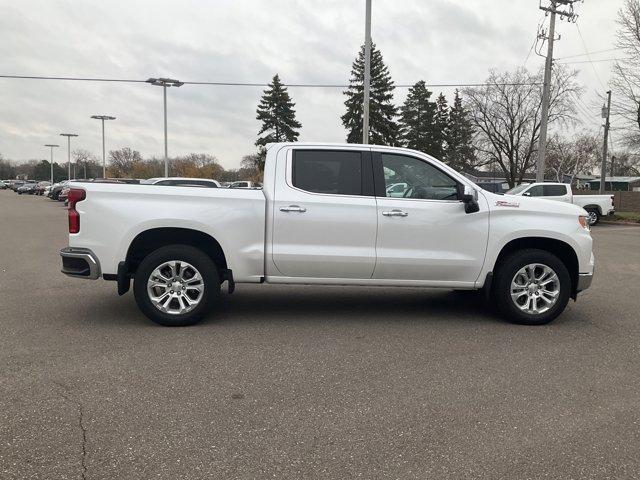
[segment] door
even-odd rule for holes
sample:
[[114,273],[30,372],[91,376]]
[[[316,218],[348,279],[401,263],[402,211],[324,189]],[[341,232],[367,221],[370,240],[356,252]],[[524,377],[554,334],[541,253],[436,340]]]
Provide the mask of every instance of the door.
[[357,149],[331,150],[304,148],[289,149],[286,160],[285,178],[277,178],[273,206],[272,260],[281,276],[295,277],[369,279],[372,275],[375,263],[375,248],[377,221],[376,202],[373,190],[373,176],[369,151]]
[[[377,247],[377,261],[373,277],[377,279],[418,280],[444,285],[451,284],[471,284],[476,281],[484,262],[488,233],[488,209],[483,196],[479,195],[480,211],[466,215],[464,205],[458,197],[459,193],[458,182],[426,158],[397,154],[373,152],[376,195],[380,195],[377,199],[378,226]],[[405,191],[400,196],[390,186],[406,183]]]

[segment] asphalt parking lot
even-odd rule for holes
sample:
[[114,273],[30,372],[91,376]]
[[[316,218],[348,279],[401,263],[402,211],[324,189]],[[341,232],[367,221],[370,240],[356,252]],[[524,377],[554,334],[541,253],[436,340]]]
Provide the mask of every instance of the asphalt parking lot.
[[0,192],[0,479],[217,478],[420,478],[639,478],[640,470],[640,227],[598,225],[593,231],[597,261],[595,283],[555,323],[538,328],[505,324],[472,300],[448,291],[409,289],[260,286],[239,285],[233,296],[224,295],[218,312],[196,327],[172,329],[155,326],[138,312],[131,293],[118,298],[113,282],[68,279],[60,273],[59,249],[66,245],[66,212],[61,204],[44,198]]

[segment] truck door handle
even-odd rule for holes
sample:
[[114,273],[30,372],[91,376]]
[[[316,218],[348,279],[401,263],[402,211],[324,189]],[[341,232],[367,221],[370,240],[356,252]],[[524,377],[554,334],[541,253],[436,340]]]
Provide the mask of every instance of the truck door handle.
[[297,212],[302,213],[306,212],[306,208],[298,206],[299,205],[291,205],[289,206],[280,208],[280,211],[285,212]]
[[387,211],[383,211],[382,214],[383,216],[392,217],[404,217],[408,216],[408,213],[404,211],[397,209],[393,209],[395,210]]

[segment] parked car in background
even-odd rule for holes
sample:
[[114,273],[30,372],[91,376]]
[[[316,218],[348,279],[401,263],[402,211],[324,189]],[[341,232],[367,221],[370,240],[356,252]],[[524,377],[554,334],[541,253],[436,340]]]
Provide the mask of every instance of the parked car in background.
[[392,197],[403,197],[405,192],[408,188],[408,184],[406,183],[395,183],[390,185],[386,188],[387,196]]
[[614,199],[614,195],[574,195],[570,185],[562,183],[556,183],[546,182],[544,183],[524,183],[506,192],[505,195],[536,197],[565,202],[572,203],[585,209],[589,215],[589,224],[592,226],[597,224],[602,216],[611,215],[615,214]]
[[48,196],[53,200],[58,200],[58,198],[61,192],[68,182],[64,181],[65,182],[60,182],[53,185],[50,191]]
[[6,189],[10,186],[4,181],[0,181],[0,190]]
[[140,181],[140,184],[148,184],[168,186],[191,186],[213,188],[219,188],[221,187],[220,183],[215,180],[200,178],[178,177],[160,177],[156,178],[152,178]]
[[[267,149],[264,189],[156,188],[132,185],[75,184],[69,194],[69,246],[61,251],[63,273],[77,278],[115,280],[119,295],[128,292],[132,278],[135,299],[142,312],[161,325],[186,326],[199,321],[218,300],[221,283],[227,281],[230,293],[237,283],[253,283],[382,286],[381,295],[391,286],[430,287],[482,291],[511,322],[533,325],[548,323],[561,314],[569,301],[591,285],[595,262],[586,210],[572,204],[525,197],[507,197],[484,191],[465,176],[424,153],[403,148],[347,144],[272,143]],[[402,198],[388,196],[387,187],[401,182],[408,185]]]
[[236,181],[231,183],[228,187],[229,188],[260,188],[263,186],[262,185],[255,182],[249,181]]
[[25,182],[24,184],[17,188],[16,192],[19,194],[32,194],[36,191],[35,190],[37,184],[34,182]]
[[46,188],[50,186],[52,184],[48,181],[40,181],[42,182],[38,182],[35,189],[34,194],[39,195],[43,195],[44,192]]
[[17,181],[13,181],[10,185],[10,189],[14,191],[15,192],[17,192],[18,188],[24,185],[25,183],[25,181],[19,180],[15,180]]

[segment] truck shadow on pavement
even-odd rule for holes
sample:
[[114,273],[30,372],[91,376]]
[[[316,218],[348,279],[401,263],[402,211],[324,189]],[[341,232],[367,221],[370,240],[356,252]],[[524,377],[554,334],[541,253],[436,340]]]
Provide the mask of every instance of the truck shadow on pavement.
[[218,308],[203,321],[207,323],[226,323],[242,321],[323,320],[344,320],[397,322],[408,321],[482,321],[501,322],[500,318],[483,301],[480,295],[475,295],[471,292],[457,292],[448,290],[403,288],[391,289],[330,286],[246,286],[242,285],[233,295],[222,294]]

